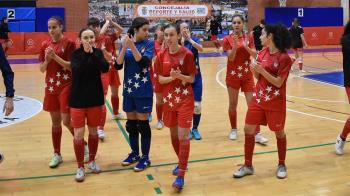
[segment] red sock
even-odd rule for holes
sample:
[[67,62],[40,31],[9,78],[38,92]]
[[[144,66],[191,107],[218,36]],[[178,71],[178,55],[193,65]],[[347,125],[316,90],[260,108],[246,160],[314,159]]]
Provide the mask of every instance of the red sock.
[[104,129],[106,118],[107,113],[106,112],[106,106],[104,106],[106,105],[102,106],[101,118],[100,122],[100,126],[98,126],[102,129]]
[[52,140],[54,151],[54,153],[58,153],[56,154],[60,155],[61,143],[62,131],[62,127],[52,127]]
[[184,139],[186,140],[180,140],[179,143],[180,143],[179,148],[179,169],[178,176],[184,177],[186,169],[187,169],[188,160],[190,151],[190,143],[189,139]]
[[245,165],[249,167],[253,166],[252,165],[252,161],[254,149],[255,143],[255,136],[253,135],[249,135],[245,134],[245,142],[244,146],[245,160]]
[[300,62],[297,64],[299,65],[299,69],[302,70],[303,68],[303,64],[304,63]]
[[74,148],[75,153],[78,166],[78,168],[83,167],[84,169],[84,140],[82,139],[75,139],[73,140]]
[[260,134],[260,125],[257,125],[256,130],[257,135],[259,132]]
[[233,129],[237,129],[237,112],[235,111],[229,111],[229,117],[232,130]]
[[89,134],[88,140],[89,154],[89,162],[95,160],[96,152],[97,154],[98,144],[99,142],[98,135],[93,135]]
[[171,136],[171,140],[173,148],[177,156],[179,156],[179,141],[178,136],[174,137],[176,136]]
[[162,120],[163,118],[162,119],[163,115],[163,104],[156,104],[156,108],[157,118],[158,120]]
[[340,136],[342,140],[343,139],[345,141],[350,131],[350,121],[346,121],[345,125],[344,126],[343,130]]
[[282,138],[277,138],[278,155],[279,159],[279,165],[285,165],[286,152],[287,148],[287,142],[286,137]]
[[119,96],[117,95],[112,95],[111,97],[111,101],[113,109],[113,111],[114,115],[118,115],[119,113]]

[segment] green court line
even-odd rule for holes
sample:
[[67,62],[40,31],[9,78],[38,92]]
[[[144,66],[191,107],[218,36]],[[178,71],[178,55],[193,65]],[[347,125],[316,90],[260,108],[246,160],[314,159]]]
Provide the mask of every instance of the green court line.
[[[16,178],[0,179],[0,182],[15,181],[29,180],[40,179],[51,178],[60,177],[73,176],[76,174],[74,173],[67,173],[63,174],[51,175],[42,176],[38,176],[24,177]],[[204,162],[213,161],[243,157],[245,155],[243,154],[239,155],[227,156],[220,157],[216,157],[204,159],[192,160],[188,162],[190,163],[197,163]],[[286,150],[288,151],[294,151],[307,149],[316,148],[334,145],[336,143],[332,142],[331,143],[327,143],[315,145],[312,145],[300,147],[290,148]],[[102,173],[116,172],[123,171],[133,170],[132,166],[127,168],[113,169],[107,170],[103,170]],[[175,165],[179,164],[176,162],[172,162],[174,163],[166,163],[150,166],[155,168],[158,167],[163,167],[168,166]],[[254,153],[254,155],[271,154],[278,152],[275,149],[274,151],[270,151],[260,152]],[[92,172],[88,172],[89,175]],[[350,141],[347,141],[347,143],[350,142]]]
[[[128,143],[130,147],[130,143],[128,135],[124,128],[119,120],[116,119],[115,121],[117,124],[120,130],[121,130],[124,137]],[[106,105],[110,113],[113,114],[113,110],[109,102],[106,100],[105,103],[106,101]]]
[[154,190],[155,190],[157,194],[162,194],[162,192],[160,188],[158,187],[154,188]]
[[153,176],[151,174],[147,174],[146,176],[148,180],[152,181],[153,180],[154,180]]

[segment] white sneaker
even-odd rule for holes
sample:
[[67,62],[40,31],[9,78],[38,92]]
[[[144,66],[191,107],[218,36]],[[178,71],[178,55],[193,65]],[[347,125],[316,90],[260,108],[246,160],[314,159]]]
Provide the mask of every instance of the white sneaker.
[[105,134],[104,130],[102,129],[98,129],[97,132],[99,139],[103,141],[104,140],[106,135]]
[[162,120],[160,120],[157,122],[156,129],[161,130],[164,126],[164,124]]
[[84,163],[87,163],[89,160],[89,149],[87,143],[84,147]]
[[78,182],[83,182],[85,178],[85,169],[82,167],[78,168],[78,169],[76,173],[75,180]]
[[341,135],[338,135],[336,140],[335,147],[335,151],[337,155],[343,155],[344,152],[343,151],[344,146],[346,142],[341,139],[340,136]]
[[239,168],[240,169],[236,171],[233,175],[234,178],[241,178],[247,175],[252,175],[254,172],[254,168],[252,167],[248,167],[244,165],[243,166]]
[[257,133],[255,136],[255,141],[256,143],[263,144],[263,145],[267,143],[268,141],[268,139],[264,137],[261,133]]
[[287,169],[285,165],[278,165],[278,167],[276,173],[277,178],[282,179],[286,178],[287,176]]
[[121,113],[116,114],[118,115],[112,115],[112,119],[115,120],[126,120],[126,117]]
[[101,169],[100,168],[95,161],[91,161],[88,165],[88,167],[92,172],[93,173],[97,174],[101,172]]
[[232,129],[230,134],[229,135],[229,139],[232,140],[236,140],[237,138],[237,129]]
[[56,167],[63,162],[62,156],[57,154],[58,153],[54,153],[54,154],[50,162],[49,161],[49,166],[50,168],[54,168]]

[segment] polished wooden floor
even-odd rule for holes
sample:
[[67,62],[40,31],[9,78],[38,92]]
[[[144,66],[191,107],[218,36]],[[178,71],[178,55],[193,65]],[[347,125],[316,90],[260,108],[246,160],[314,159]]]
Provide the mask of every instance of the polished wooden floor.
[[[343,88],[306,79],[299,76],[293,71],[288,79],[288,109],[286,127],[288,142],[287,162],[288,170],[288,179],[278,180],[275,176],[277,160],[276,143],[273,133],[263,126],[262,133],[271,140],[266,146],[256,145],[254,159],[255,175],[240,179],[233,179],[232,174],[243,162],[243,149],[244,139],[243,130],[246,107],[244,97],[240,97],[238,113],[239,137],[237,141],[229,141],[228,136],[230,129],[227,112],[228,97],[224,82],[226,59],[222,57],[200,59],[204,82],[203,108],[200,129],[203,137],[202,141],[192,141],[190,158],[189,171],[186,175],[186,185],[182,195],[323,195],[350,195],[350,145],[345,147],[345,154],[337,157],[334,152],[334,142],[338,132],[342,130],[344,122],[350,114],[350,108]],[[158,194],[169,195],[175,194],[171,186],[174,179],[171,173],[176,161],[171,145],[168,129],[158,130],[154,129],[155,119],[152,123],[153,133],[151,153],[152,167],[141,173],[135,173],[129,167],[123,168],[120,163],[130,150],[122,129],[117,127],[126,123],[107,120],[106,129],[107,139],[99,145],[97,161],[105,172],[97,175],[89,174],[84,183],[75,183],[74,178],[76,166],[71,135],[65,129],[62,140],[62,153],[64,161],[57,169],[49,169],[48,164],[52,154],[49,114],[43,111],[34,117],[21,123],[6,127],[1,129],[0,148],[7,158],[0,166],[0,195],[154,195]],[[38,65],[32,64],[17,64],[11,66],[15,72],[15,82],[16,94],[31,97],[43,101],[44,75],[39,72]],[[320,73],[341,70],[342,57],[339,52],[305,54],[306,73]],[[9,58],[25,58],[22,56],[12,56]],[[108,112],[108,119],[112,116]],[[2,93],[5,87],[1,86]],[[16,108],[17,111],[25,108]]]

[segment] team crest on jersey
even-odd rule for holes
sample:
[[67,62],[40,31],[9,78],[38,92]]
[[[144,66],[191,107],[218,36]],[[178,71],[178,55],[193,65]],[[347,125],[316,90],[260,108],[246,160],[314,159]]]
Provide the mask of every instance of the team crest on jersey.
[[145,52],[145,48],[142,48],[141,51],[141,53],[144,53]]
[[[35,99],[23,96],[15,96],[13,99],[14,105],[14,109],[13,113],[8,116],[4,116],[4,115],[1,111],[0,116],[0,128],[1,128],[14,124],[16,124],[31,118],[38,114],[41,110],[42,112],[42,107],[43,107],[41,102]],[[4,104],[6,98],[5,98],[4,94],[0,94],[0,106],[2,107]]]
[[61,49],[62,54],[63,53],[64,53],[65,50],[63,46]]
[[276,68],[279,66],[278,62],[274,62],[273,66]]
[[179,61],[180,65],[183,65],[184,61],[184,59],[182,59]]

